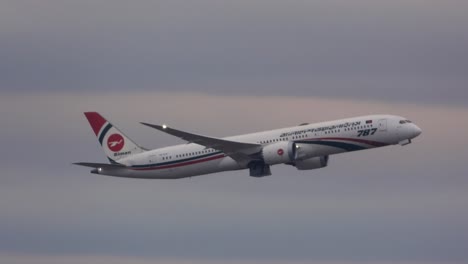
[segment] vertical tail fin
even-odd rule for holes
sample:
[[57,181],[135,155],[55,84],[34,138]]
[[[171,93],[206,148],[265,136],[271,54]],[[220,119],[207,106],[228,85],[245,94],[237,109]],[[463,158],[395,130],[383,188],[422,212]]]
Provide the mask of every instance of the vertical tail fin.
[[111,163],[117,163],[118,160],[135,154],[144,152],[146,150],[139,146],[104,118],[100,114],[96,112],[84,112],[85,115],[92,128],[97,137],[99,142],[108,158]]

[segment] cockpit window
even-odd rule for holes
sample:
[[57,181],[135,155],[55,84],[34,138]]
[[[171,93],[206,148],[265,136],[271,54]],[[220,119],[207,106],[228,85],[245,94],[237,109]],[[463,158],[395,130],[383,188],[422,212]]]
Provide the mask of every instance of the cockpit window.
[[409,123],[413,123],[409,120],[400,120],[399,123],[402,124]]

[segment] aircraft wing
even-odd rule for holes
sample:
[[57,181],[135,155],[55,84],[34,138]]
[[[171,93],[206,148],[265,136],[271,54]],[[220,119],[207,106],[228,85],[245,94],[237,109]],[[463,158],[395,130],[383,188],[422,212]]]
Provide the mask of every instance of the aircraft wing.
[[224,152],[228,156],[239,162],[244,163],[249,161],[253,159],[253,158],[249,156],[258,152],[261,151],[262,147],[260,144],[233,141],[211,137],[200,135],[179,130],[165,126],[156,125],[142,122],[141,124],[151,127],[158,130],[180,138],[189,142],[197,144],[204,146],[208,148],[212,148]]

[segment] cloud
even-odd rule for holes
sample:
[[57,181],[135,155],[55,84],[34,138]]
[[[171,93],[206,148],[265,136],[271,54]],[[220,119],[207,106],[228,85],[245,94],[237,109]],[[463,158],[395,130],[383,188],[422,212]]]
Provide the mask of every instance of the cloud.
[[340,1],[315,2],[301,1],[237,1],[231,4],[205,0],[190,4],[185,1],[134,1],[130,4],[125,1],[59,1],[47,0],[40,3],[7,1],[1,4],[0,29],[2,49],[0,53],[0,89],[11,93],[36,91],[126,91],[130,88],[139,91],[170,91],[244,95],[317,96],[360,99],[374,99],[392,102],[417,102],[466,105],[466,51],[468,36],[464,27],[468,22],[464,12],[466,3],[444,2],[393,1],[386,3],[371,1],[355,1],[351,4]]
[[[10,255],[0,255],[1,259],[11,264],[60,264],[64,263],[73,264],[87,264],[89,263],[104,264],[110,263],[115,264],[131,263],[136,264],[152,264],[156,263],[173,264],[213,264],[217,263],[234,264],[277,264],[284,263],[283,261],[273,260],[261,261],[263,260],[229,260],[219,259],[215,260],[205,259],[163,259],[131,257],[101,256],[81,256],[77,255],[73,256],[68,255],[62,256],[50,256],[38,255],[32,256]],[[288,261],[288,263],[295,264],[346,264],[371,263],[369,262],[335,261]],[[459,264],[456,262],[429,262],[407,261],[396,262],[378,261],[372,261],[371,264],[443,264]]]
[[[331,262],[337,259],[360,262],[365,260],[413,262],[424,261],[460,261],[466,259],[463,245],[467,243],[465,205],[468,201],[466,193],[465,160],[468,149],[461,140],[468,131],[468,124],[463,121],[468,109],[458,106],[451,107],[358,100],[348,100],[313,97],[281,97],[221,96],[198,93],[127,92],[110,94],[94,93],[50,93],[23,95],[5,95],[0,98],[1,123],[5,124],[1,141],[4,151],[0,153],[0,164],[3,170],[0,187],[0,210],[3,216],[0,228],[0,252],[11,252],[26,259],[38,255],[70,257],[77,256],[125,256],[137,262],[156,259],[231,261],[270,260]],[[305,122],[316,122],[372,113],[392,113],[410,118],[423,129],[423,134],[410,145],[402,147],[397,146],[331,157],[330,166],[321,170],[300,172],[289,166],[275,166],[271,177],[260,179],[249,178],[244,170],[175,181],[130,180],[92,175],[86,169],[69,165],[75,161],[105,161],[104,156],[81,112],[98,110],[139,143],[148,147],[161,147],[182,141],[138,125],[138,121],[165,123],[186,130],[219,137],[294,125]]]
[[[466,47],[468,43],[466,4],[452,1],[329,1],[325,2],[264,0],[222,3],[210,0],[195,1],[67,1],[45,0],[41,1],[4,1],[0,3],[0,121],[1,125],[0,178],[0,260],[9,263],[155,263],[219,262],[230,263],[277,262],[335,264],[364,262],[381,263],[465,263],[468,233],[466,160],[468,149],[464,140],[468,134],[467,103]],[[262,179],[249,178],[245,171],[229,172],[175,181],[146,181],[100,177],[70,163],[77,161],[105,162],[105,158],[83,115],[83,111],[99,111],[141,145],[152,148],[184,142],[142,126],[137,122],[166,123],[177,128],[219,137],[372,113],[389,113],[405,116],[418,124],[424,132],[413,144],[333,156],[327,169],[299,172],[290,166],[273,166],[273,176]]]

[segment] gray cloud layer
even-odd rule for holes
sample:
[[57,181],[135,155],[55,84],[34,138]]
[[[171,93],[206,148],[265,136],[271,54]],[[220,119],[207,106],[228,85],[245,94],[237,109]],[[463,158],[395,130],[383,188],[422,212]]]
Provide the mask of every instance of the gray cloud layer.
[[[118,255],[137,262],[166,259],[180,261],[226,260],[233,263],[260,260],[343,263],[367,261],[379,263],[388,262],[416,263],[421,262],[462,263],[467,261],[468,230],[466,160],[468,150],[464,137],[468,134],[467,109],[462,107],[437,107],[363,101],[287,97],[211,96],[191,94],[125,93],[114,95],[88,93],[83,95],[4,95],[0,100],[0,123],[6,124],[2,130],[0,160],[3,175],[0,179],[0,259],[17,259],[19,263],[33,263],[34,256],[43,261],[65,258],[78,262],[94,259],[110,264]],[[332,157],[329,169],[300,172],[289,166],[274,166],[272,177],[261,179],[249,178],[245,171],[224,173],[174,181],[129,180],[91,175],[86,168],[70,166],[73,161],[105,161],[95,137],[81,113],[87,110],[99,110],[139,143],[150,148],[181,142],[139,125],[138,121],[165,122],[184,129],[215,136],[221,136],[362,114],[373,113],[395,113],[412,119],[425,130],[415,143],[405,147],[391,147]]]
[[288,95],[375,99],[392,101],[423,102],[466,105],[468,77],[468,58],[467,3],[460,1],[331,1],[245,1],[223,2],[206,0],[198,1],[67,1],[45,0],[41,1],[3,1],[0,5],[0,90],[9,92],[45,90],[92,91],[125,91],[131,88],[142,91],[192,91],[222,94]]
[[[462,1],[302,1],[258,0],[221,2],[212,0],[191,1],[55,0],[7,0],[0,3],[0,119],[1,127],[0,178],[0,262],[13,263],[170,263],[268,263],[272,262],[336,264],[373,263],[466,263],[468,239],[468,181],[466,177],[467,136],[468,58],[467,4]],[[81,112],[91,110],[100,111],[139,143],[150,148],[180,143],[177,139],[139,126],[138,121],[162,123],[213,136],[224,136],[370,113],[393,113],[413,119],[424,131],[414,144],[332,157],[330,167],[322,170],[301,172],[287,166],[274,166],[272,178],[250,179],[245,172],[231,172],[176,181],[138,181],[91,175],[87,169],[71,166],[74,161],[106,161]]]

